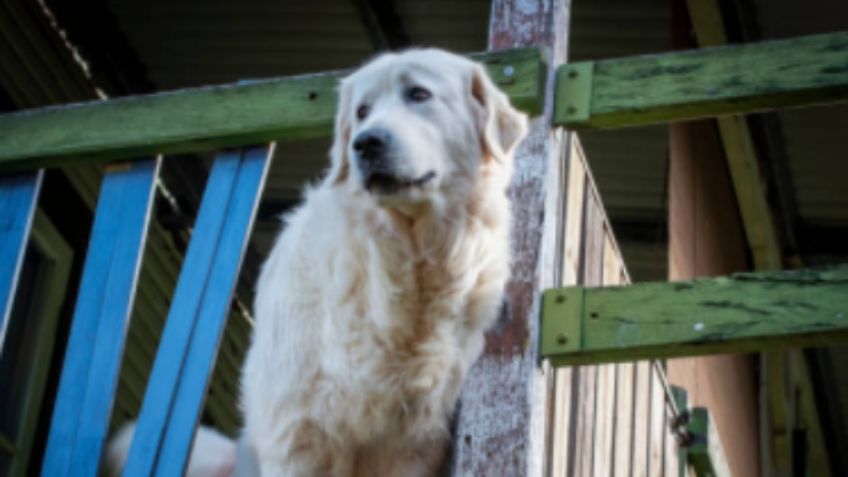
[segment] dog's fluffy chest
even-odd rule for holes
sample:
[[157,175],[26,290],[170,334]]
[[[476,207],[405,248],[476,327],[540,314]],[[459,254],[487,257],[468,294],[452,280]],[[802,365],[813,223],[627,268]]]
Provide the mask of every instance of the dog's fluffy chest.
[[[265,266],[255,306],[260,313],[243,379],[249,435],[297,429],[295,422],[320,422],[321,429],[355,447],[391,442],[407,445],[412,441],[443,438],[464,376],[483,347],[483,331],[495,317],[509,269],[508,214],[495,221],[458,213],[431,224],[423,224],[414,235],[404,234],[383,216],[358,215],[355,210],[339,209],[329,193],[314,195],[312,205],[291,216],[288,227]],[[484,204],[508,211],[508,203],[502,193],[488,197]],[[278,416],[279,427],[269,428],[264,416]],[[291,288],[299,290],[296,294],[286,292]]]
[[[496,300],[498,296],[486,292],[487,283],[480,278],[500,267],[480,244],[475,232],[466,230],[461,242],[451,245],[441,243],[441,253],[425,253],[403,240],[377,240],[362,256],[369,257],[361,274],[350,276],[350,290],[342,295],[345,299],[338,309],[349,311],[326,332],[325,339],[342,345],[340,349],[342,356],[329,357],[328,367],[336,368],[337,385],[360,397],[349,402],[359,406],[359,411],[345,414],[346,427],[378,434],[412,429],[416,432],[442,431],[459,391],[462,378],[480,346],[479,327],[483,324],[474,318],[481,307],[491,308],[479,302]],[[475,257],[469,264],[459,257]]]

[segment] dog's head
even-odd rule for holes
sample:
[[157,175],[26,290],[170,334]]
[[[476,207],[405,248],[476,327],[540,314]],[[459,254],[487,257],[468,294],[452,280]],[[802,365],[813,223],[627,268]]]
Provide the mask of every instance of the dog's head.
[[399,205],[424,202],[434,199],[444,188],[469,186],[476,179],[483,164],[492,160],[508,169],[512,151],[526,133],[526,117],[511,106],[506,96],[496,88],[481,66],[460,56],[433,49],[421,49],[381,55],[342,81],[335,130],[335,141],[331,152],[332,164],[327,180],[334,184],[345,184],[373,194],[381,205]]

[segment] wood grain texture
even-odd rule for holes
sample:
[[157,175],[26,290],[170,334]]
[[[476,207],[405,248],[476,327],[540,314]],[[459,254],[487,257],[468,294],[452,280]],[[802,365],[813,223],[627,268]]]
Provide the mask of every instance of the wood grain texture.
[[124,476],[180,475],[184,471],[220,339],[230,307],[232,295],[269,163],[271,147],[259,147],[251,149],[221,153],[214,162],[203,199],[146,392]]
[[[550,465],[548,475],[555,477],[565,477],[569,471],[573,473],[576,432],[576,419],[579,400],[579,371],[576,367],[554,368],[554,393],[552,398],[554,410],[550,424],[551,444],[548,450]],[[583,239],[583,212],[588,180],[584,155],[577,137],[572,134],[567,154],[567,167],[564,230],[562,258],[562,285],[573,285],[582,281],[578,274],[582,255]]]
[[665,441],[667,434],[665,396],[663,387],[661,383],[661,379],[658,375],[657,365],[651,366],[650,393],[649,441],[648,474],[651,477],[662,477],[666,475],[665,462]]
[[7,176],[0,178],[0,352],[2,352],[8,322],[17,288],[18,279],[23,262],[43,177],[43,171]]
[[[709,120],[670,125],[669,204],[669,280],[682,280],[727,274],[748,269],[745,238],[740,218],[737,213],[732,188],[715,124]],[[736,354],[667,360],[667,368],[670,382],[687,389],[692,405],[706,407],[713,413],[724,438],[734,442],[728,449],[728,460],[735,475],[760,475],[759,461],[758,399],[755,363],[749,356]]]
[[[81,161],[110,161],[152,154],[192,152],[263,143],[283,138],[292,139],[329,136],[337,100],[336,86],[344,72],[332,72],[228,85],[189,89],[158,94],[45,108],[0,115],[0,170],[8,170],[63,165]],[[529,48],[482,54],[474,57],[487,65],[496,84],[509,95],[514,105],[532,114],[539,113],[543,94],[545,69],[538,49]]]
[[96,476],[108,427],[128,321],[133,304],[160,160],[136,160],[130,166],[107,173],[102,186],[64,361],[42,471],[43,476]]
[[[567,97],[558,98],[554,123],[574,128],[620,127],[768,110],[778,108],[848,101],[848,65],[844,62],[848,51],[848,32],[838,32],[790,39],[606,60],[594,62],[590,92],[583,93],[591,95],[589,119],[571,119],[575,108]],[[557,81],[569,81],[568,70],[562,69]]]
[[[739,273],[726,277],[703,279],[686,282],[636,284],[625,287],[583,289],[583,304],[580,319],[583,324],[579,343],[574,340],[554,354],[543,352],[555,365],[597,363],[601,362],[760,350],[776,346],[825,345],[848,341],[848,306],[843,298],[848,295],[848,266],[835,266],[827,268],[780,272]],[[545,307],[542,319],[545,333],[556,333],[556,327],[548,322],[568,322],[576,317],[556,312],[564,307]],[[563,294],[560,290],[545,291],[545,303],[555,299],[548,296]],[[563,348],[572,348],[573,354],[562,352]]]
[[633,427],[632,454],[632,461],[631,476],[636,477],[646,477],[648,473],[648,461],[650,450],[650,415],[651,403],[650,399],[652,367],[651,363],[644,361],[635,364],[635,371]]
[[[564,187],[559,183],[565,144],[563,135],[551,129],[552,98],[551,81],[549,76],[545,82],[542,118],[532,121],[528,137],[515,154],[515,172],[510,189],[513,206],[513,258],[512,277],[507,287],[506,305],[497,323],[487,335],[484,353],[471,370],[463,388],[455,424],[455,434],[451,466],[455,475],[540,475],[547,466],[545,450],[549,441],[549,399],[551,392],[551,374],[544,363],[540,364],[537,353],[539,290],[557,282],[559,261],[553,259],[561,233],[562,219],[550,205],[561,201]],[[548,2],[493,0],[488,45],[491,50],[534,46],[547,48],[547,63],[553,67],[566,60],[569,1],[561,0]]]

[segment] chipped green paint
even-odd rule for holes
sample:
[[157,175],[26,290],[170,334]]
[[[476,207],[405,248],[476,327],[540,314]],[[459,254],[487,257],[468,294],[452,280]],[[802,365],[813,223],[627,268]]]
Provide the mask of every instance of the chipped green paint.
[[[848,101],[848,32],[838,32],[791,39],[606,60],[593,62],[592,79],[584,89],[591,98],[589,115],[569,115],[567,110],[572,98],[559,94],[555,102],[554,123],[571,128],[599,128],[622,127],[782,108]],[[586,81],[579,75],[572,79],[560,74],[559,81]],[[559,67],[563,70],[580,64],[572,64]],[[563,91],[567,87],[558,85],[557,92]]]
[[826,268],[795,271],[744,273],[723,277],[683,282],[636,284],[622,287],[590,288],[576,287],[546,290],[543,295],[541,354],[557,366],[758,350],[779,347],[821,346],[848,341],[848,264]]
[[[165,153],[195,152],[262,143],[275,140],[319,137],[330,134],[336,106],[336,85],[343,71],[248,82],[239,84],[190,89],[158,94],[45,108],[0,115],[0,171],[64,165],[83,160],[94,161],[118,160]],[[541,108],[545,70],[540,49],[526,48],[472,55],[477,60],[485,64],[495,83],[508,94],[515,105],[531,114],[538,114]]]

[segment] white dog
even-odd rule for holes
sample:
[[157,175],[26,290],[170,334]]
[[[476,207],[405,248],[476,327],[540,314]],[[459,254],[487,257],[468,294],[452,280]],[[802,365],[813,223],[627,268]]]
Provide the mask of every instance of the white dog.
[[256,328],[243,371],[244,444],[255,457],[263,477],[318,476],[430,476],[436,474],[449,437],[448,425],[465,375],[483,348],[484,332],[496,317],[510,268],[510,204],[506,194],[511,174],[512,151],[526,132],[526,117],[511,107],[506,96],[496,89],[480,65],[459,56],[431,48],[381,55],[342,81],[330,172],[320,184],[306,192],[304,204],[285,218],[286,226],[264,266],[255,299]]

